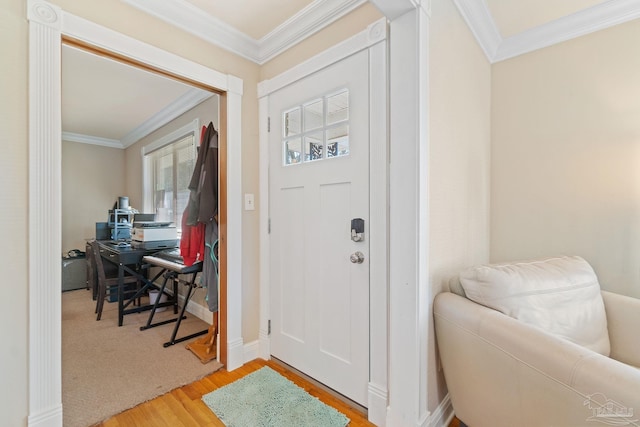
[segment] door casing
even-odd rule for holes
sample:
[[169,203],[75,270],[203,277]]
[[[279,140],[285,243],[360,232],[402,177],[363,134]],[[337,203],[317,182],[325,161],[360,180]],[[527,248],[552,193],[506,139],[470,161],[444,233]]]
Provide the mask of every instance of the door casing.
[[[242,283],[242,266],[241,187],[242,167],[241,124],[243,80],[235,76],[221,73],[75,16],[46,1],[30,0],[27,6],[29,31],[29,254],[29,270],[29,426],[62,425],[61,366],[61,309],[59,248],[61,236],[61,92],[60,87],[62,38],[74,40],[140,64],[146,64],[153,69],[217,91],[221,93],[221,122],[225,123],[226,131],[220,136],[227,141],[227,152],[221,154],[226,160],[227,173],[225,182],[221,183],[228,204],[225,221],[227,229],[226,277],[221,277],[221,282]],[[225,316],[227,328],[221,332],[221,339],[226,343],[225,363],[228,370],[236,369],[244,363],[244,346],[242,336],[242,300],[240,287],[232,287],[225,293],[221,284],[220,317]]]

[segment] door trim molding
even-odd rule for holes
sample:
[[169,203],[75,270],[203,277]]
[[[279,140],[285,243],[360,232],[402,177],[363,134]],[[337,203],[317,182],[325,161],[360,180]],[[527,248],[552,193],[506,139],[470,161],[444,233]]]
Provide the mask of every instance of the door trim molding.
[[227,344],[226,369],[231,370],[243,365],[241,325],[242,303],[239,285],[242,281],[241,258],[242,251],[241,202],[242,153],[241,138],[241,109],[243,81],[235,76],[221,73],[63,11],[60,7],[42,0],[29,0],[27,6],[29,25],[29,213],[29,304],[29,426],[62,426],[61,365],[61,270],[59,255],[61,235],[61,43],[64,36],[161,71],[220,91],[226,99],[226,107],[228,186],[227,220],[228,282],[234,284],[227,295],[227,324],[226,337],[220,345]]
[[263,203],[260,212],[260,304],[259,357],[270,359],[269,316],[270,311],[269,302],[270,285],[269,280],[269,156],[268,107],[270,94],[365,49],[369,51],[370,99],[370,115],[369,119],[370,143],[369,185],[370,197],[370,296],[369,327],[370,341],[368,399],[368,419],[376,425],[384,426],[386,422],[388,395],[388,272],[388,234],[389,226],[388,205],[389,193],[387,101],[388,96],[387,85],[387,24],[384,18],[371,24],[362,32],[271,79],[258,83],[259,111],[259,156],[260,199]]

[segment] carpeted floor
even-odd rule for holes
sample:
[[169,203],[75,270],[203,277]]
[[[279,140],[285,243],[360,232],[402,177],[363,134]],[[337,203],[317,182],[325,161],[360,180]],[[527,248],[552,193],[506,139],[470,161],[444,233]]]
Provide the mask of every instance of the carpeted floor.
[[[203,377],[219,369],[222,365],[215,360],[203,365],[193,353],[185,348],[186,341],[167,348],[161,345],[170,339],[173,328],[173,323],[142,331],[138,328],[147,322],[148,312],[125,315],[123,327],[117,327],[117,307],[115,303],[106,303],[101,321],[95,321],[95,304],[89,291],[83,289],[62,293],[62,392],[64,427],[86,427],[162,394]],[[177,338],[208,328],[208,324],[187,312],[187,319],[183,320]],[[156,315],[154,321],[174,317],[173,311],[169,309]]]

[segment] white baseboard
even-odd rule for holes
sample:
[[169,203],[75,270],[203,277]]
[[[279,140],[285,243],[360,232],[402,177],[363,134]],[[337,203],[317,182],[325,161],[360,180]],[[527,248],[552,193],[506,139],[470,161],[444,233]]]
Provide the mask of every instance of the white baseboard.
[[249,343],[244,344],[243,349],[244,363],[247,363],[258,358],[262,358],[259,351],[260,346],[259,344],[259,340],[256,340]]
[[[213,323],[213,318],[212,314],[207,307],[196,303],[192,300],[190,300],[187,306],[186,311],[210,325]],[[185,295],[179,294],[178,297],[180,306],[183,306],[185,299]],[[165,292],[170,295],[173,295],[173,291],[169,289],[165,289]]]
[[[187,306],[186,311],[192,314],[210,325],[213,323],[213,316],[211,311],[206,307],[202,305],[196,303],[191,300]],[[185,297],[183,295],[179,295],[180,304],[184,304]]]
[[30,414],[28,417],[28,427],[40,427],[59,426],[63,426],[63,418],[62,405],[57,405],[53,407],[48,409],[37,414]]
[[430,427],[447,427],[450,423],[454,416],[454,411],[451,402],[449,394],[448,393],[440,403],[437,408],[433,411],[428,419],[427,426]]

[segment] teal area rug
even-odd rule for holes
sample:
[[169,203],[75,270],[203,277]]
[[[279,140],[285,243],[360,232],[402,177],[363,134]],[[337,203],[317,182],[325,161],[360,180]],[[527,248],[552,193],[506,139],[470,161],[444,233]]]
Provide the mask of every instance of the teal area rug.
[[351,421],[343,414],[312,396],[289,380],[268,367],[264,367],[230,384],[205,395],[201,398],[204,402],[227,427],[291,427],[296,426],[331,427],[344,427]]

